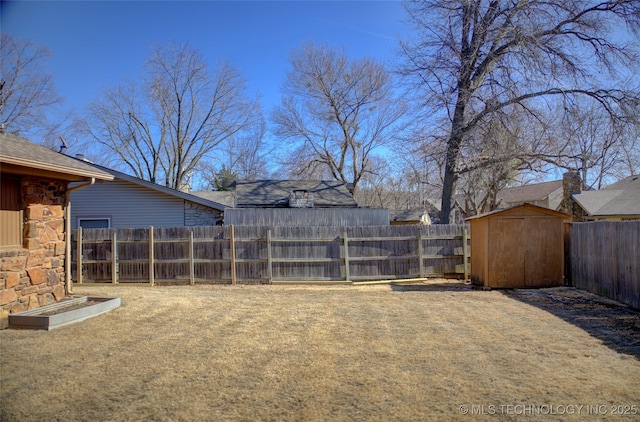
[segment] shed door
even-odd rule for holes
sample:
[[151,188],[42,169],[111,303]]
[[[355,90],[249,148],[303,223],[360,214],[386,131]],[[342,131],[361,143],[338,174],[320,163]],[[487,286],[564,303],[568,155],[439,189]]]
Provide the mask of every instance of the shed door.
[[557,219],[549,218],[529,218],[527,224],[525,236],[526,241],[525,256],[525,286],[530,287],[539,287],[556,286],[562,284],[563,268],[564,260],[561,247],[563,243],[562,233],[558,225]]
[[488,254],[488,263],[490,286],[498,288],[503,287],[507,288],[514,287],[525,287],[525,218],[497,218],[491,221],[492,226],[490,229],[491,235],[490,246]]
[[530,218],[497,218],[492,221],[492,232],[488,257],[490,287],[505,288],[543,287],[561,285],[564,261],[561,247],[563,240],[561,231],[558,227],[557,221],[551,218],[528,217]]

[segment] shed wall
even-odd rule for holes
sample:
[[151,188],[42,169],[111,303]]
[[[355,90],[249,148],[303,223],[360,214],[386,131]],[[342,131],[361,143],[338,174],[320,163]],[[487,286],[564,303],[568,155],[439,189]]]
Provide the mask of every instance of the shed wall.
[[564,219],[559,215],[550,215],[529,205],[515,208],[471,220],[471,253],[472,265],[471,276],[473,284],[496,288],[550,287],[564,284]]
[[487,221],[485,220],[472,222],[470,226],[471,242],[471,280],[473,284],[482,285],[484,280],[487,278],[486,272],[487,238]]

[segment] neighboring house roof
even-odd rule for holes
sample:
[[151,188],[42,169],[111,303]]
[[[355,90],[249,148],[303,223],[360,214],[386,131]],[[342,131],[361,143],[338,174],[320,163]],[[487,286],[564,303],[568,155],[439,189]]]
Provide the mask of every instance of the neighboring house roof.
[[2,165],[2,171],[7,173],[36,175],[70,181],[82,181],[92,178],[102,180],[112,180],[114,176],[102,170],[63,154],[54,151],[25,139],[9,133],[0,132],[0,161]]
[[407,209],[399,210],[390,210],[391,221],[420,221],[422,217],[425,213],[425,210],[421,209]]
[[[546,199],[553,193],[558,190],[562,191],[562,180],[552,181],[532,184],[506,188],[499,191],[496,198],[499,202],[501,201],[506,204],[512,204],[539,201]],[[555,209],[559,203],[557,204],[549,204],[551,209]]]
[[587,191],[572,196],[587,213],[590,217],[607,216],[640,216],[640,175],[633,175],[597,191]]
[[79,161],[108,173],[114,178],[120,179],[132,183],[157,191],[170,195],[198,204],[202,205],[222,211],[227,207],[225,204],[210,200],[200,196],[170,188],[132,176],[122,173],[118,171],[95,164],[78,160],[75,161]]
[[346,183],[335,181],[314,181],[304,180],[300,181],[288,180],[254,180],[250,181],[236,181],[236,207],[288,207],[290,194],[294,191],[302,190],[313,194],[314,207],[320,208],[331,207],[358,207],[357,203],[348,189]]
[[[441,208],[442,200],[438,198],[427,198],[425,201],[427,205],[430,209],[430,211],[435,211],[440,212]],[[458,199],[456,195],[456,202],[459,206],[460,205],[459,198]]]
[[432,220],[426,210],[422,209],[407,209],[399,210],[390,210],[390,218],[391,222],[402,223],[415,223],[430,224]]
[[228,207],[235,207],[235,191],[191,191],[190,194],[195,195],[208,200],[222,204]]

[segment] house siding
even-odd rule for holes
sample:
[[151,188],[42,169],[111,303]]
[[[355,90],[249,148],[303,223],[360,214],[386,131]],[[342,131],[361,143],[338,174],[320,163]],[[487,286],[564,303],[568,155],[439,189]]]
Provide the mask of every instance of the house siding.
[[71,192],[71,223],[72,229],[77,229],[78,218],[110,217],[111,227],[118,228],[153,227],[172,227],[185,225],[185,201],[181,199],[128,182],[120,180],[116,180],[106,183],[97,183],[92,186]]

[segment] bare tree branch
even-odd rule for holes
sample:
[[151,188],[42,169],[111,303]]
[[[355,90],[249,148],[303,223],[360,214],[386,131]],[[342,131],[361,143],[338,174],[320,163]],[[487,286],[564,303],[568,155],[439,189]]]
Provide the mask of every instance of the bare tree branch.
[[284,88],[285,96],[282,103],[272,114],[276,134],[292,142],[291,161],[298,161],[298,168],[316,169],[323,168],[335,179],[352,184],[355,191],[363,176],[370,170],[372,156],[379,147],[389,143],[400,126],[401,119],[406,109],[402,102],[393,99],[391,92],[391,82],[388,74],[383,67],[370,59],[348,60],[344,54],[326,47],[319,47],[309,44],[291,54],[291,67]]
[[258,101],[249,101],[244,94],[244,80],[235,69],[227,64],[221,64],[215,71],[211,71],[198,51],[183,45],[156,46],[147,61],[140,96],[134,83],[122,84],[116,88],[105,92],[104,99],[91,105],[84,127],[95,143],[100,143],[113,153],[116,161],[124,165],[137,176],[149,180],[158,181],[163,178],[165,186],[180,189],[189,182],[194,172],[199,171],[201,161],[211,159],[211,155],[220,144],[251,129],[261,118]]
[[[613,35],[613,25],[627,25],[635,31],[640,25],[640,3],[635,0],[589,1],[575,0],[541,0],[513,1],[475,0],[426,0],[407,3],[407,11],[416,29],[417,39],[402,43],[402,50],[406,59],[398,72],[414,81],[413,92],[422,93],[421,101],[427,113],[439,116],[443,114],[431,110],[445,110],[449,120],[443,175],[441,222],[448,222],[459,176],[466,170],[459,164],[476,131],[516,106],[543,122],[544,109],[557,97],[565,101],[582,96],[599,105],[603,112],[617,118],[623,118],[621,104],[639,96],[637,86],[622,85],[625,70],[638,63],[638,52]],[[494,159],[485,161],[487,166],[495,165]],[[545,157],[545,151],[537,151],[540,156]],[[547,160],[552,153],[547,151]]]

